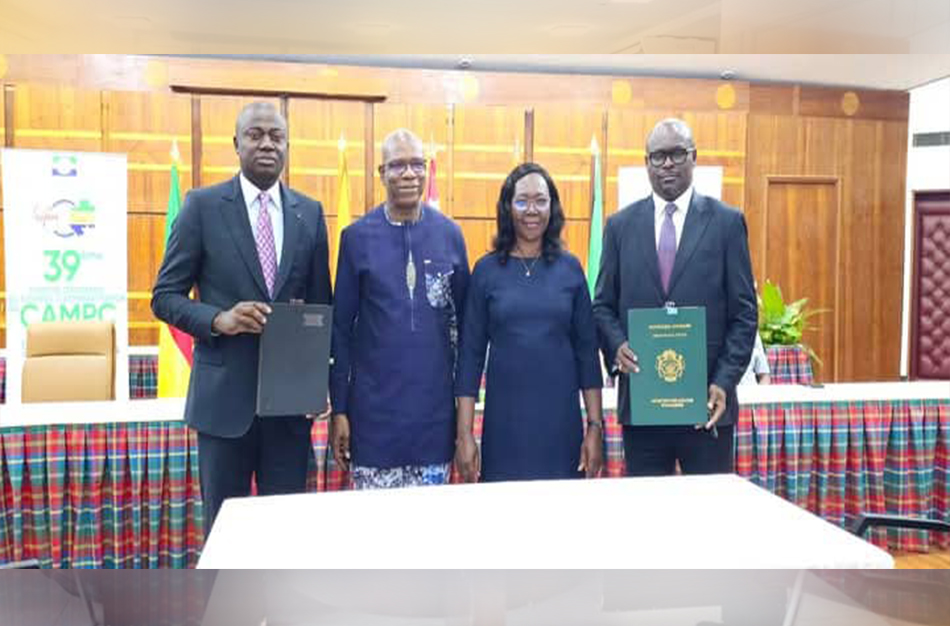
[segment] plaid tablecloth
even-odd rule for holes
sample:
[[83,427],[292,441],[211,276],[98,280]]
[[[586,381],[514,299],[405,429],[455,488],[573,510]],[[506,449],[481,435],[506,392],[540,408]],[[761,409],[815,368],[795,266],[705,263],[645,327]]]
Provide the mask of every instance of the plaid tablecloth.
[[810,358],[799,346],[771,346],[766,348],[766,352],[771,373],[772,384],[811,384],[814,380],[814,376]]
[[[195,565],[202,541],[200,495],[194,435],[181,422],[0,428],[0,562],[39,557],[44,564],[77,567],[182,567]],[[736,431],[736,471],[741,475],[838,525],[848,524],[863,510],[950,519],[950,400],[761,404],[742,407]],[[347,487],[349,477],[336,466],[327,450],[327,423],[316,422],[312,432],[313,453],[308,485],[310,491],[335,490]],[[898,550],[925,551],[933,546],[950,547],[950,538],[921,532],[877,530],[870,537],[876,544]],[[606,412],[605,476],[623,476],[622,434],[613,411]],[[133,397],[155,397],[155,357],[141,357],[129,363]],[[480,419],[476,420],[476,434],[480,435]]]
[[[762,404],[742,407],[736,431],[736,470],[738,474],[838,525],[849,525],[861,512],[884,513],[950,520],[950,400],[885,401]],[[875,529],[869,538],[880,546],[898,550],[925,551],[935,544],[943,550],[950,546],[950,536],[924,532]]]

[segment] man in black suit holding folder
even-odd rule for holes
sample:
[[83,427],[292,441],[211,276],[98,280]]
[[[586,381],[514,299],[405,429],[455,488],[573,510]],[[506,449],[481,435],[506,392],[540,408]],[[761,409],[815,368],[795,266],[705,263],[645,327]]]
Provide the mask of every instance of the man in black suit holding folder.
[[[240,161],[240,174],[223,183],[191,191],[186,197],[168,241],[166,252],[153,290],[152,307],[156,317],[192,335],[196,340],[185,414],[186,421],[197,433],[206,536],[224,499],[249,495],[252,475],[256,475],[257,490],[264,495],[300,492],[305,489],[309,454],[311,421],[304,415],[261,419],[255,414],[260,334],[271,310],[268,303],[298,300],[318,304],[331,304],[327,230],[321,204],[279,183],[288,145],[287,123],[273,104],[255,101],[239,113],[233,142]],[[188,297],[193,287],[197,287],[197,300]]]
[[608,219],[604,234],[602,258],[593,305],[602,349],[611,371],[621,374],[618,404],[621,424],[630,422],[629,376],[640,375],[638,359],[629,346],[626,329],[627,310],[638,308],[658,308],[670,303],[678,307],[705,306],[707,336],[708,422],[695,426],[624,426],[623,433],[627,475],[672,475],[677,459],[685,473],[720,473],[733,471],[733,428],[739,412],[735,388],[750,359],[757,328],[757,309],[745,221],[742,213],[717,200],[694,192],[692,183],[697,154],[691,128],[679,119],[666,119],[657,124],[648,138],[646,164],[654,194],[625,208]]

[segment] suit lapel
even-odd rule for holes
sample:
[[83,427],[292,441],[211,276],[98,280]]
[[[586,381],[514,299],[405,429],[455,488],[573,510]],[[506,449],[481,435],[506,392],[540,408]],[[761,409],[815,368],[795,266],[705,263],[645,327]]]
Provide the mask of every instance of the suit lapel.
[[644,262],[656,291],[662,297],[663,291],[659,272],[656,248],[654,206],[652,198],[647,198],[641,204],[634,220],[634,238],[637,243],[637,247],[641,250]]
[[241,190],[239,178],[235,177],[231,186],[223,197],[223,202],[219,205],[222,215],[222,220],[226,224],[237,247],[241,257],[258,287],[260,293],[264,295],[263,301],[268,301],[267,290],[257,250],[247,212],[246,204]]
[[280,186],[283,220],[283,240],[281,258],[278,271],[278,275],[275,281],[274,290],[275,300],[289,276],[294,260],[294,253],[299,235],[301,219],[297,211],[297,196],[291,193],[282,186]]
[[675,259],[669,285],[669,292],[671,293],[681,275],[682,275],[705,232],[710,220],[712,212],[708,210],[706,199],[694,191],[689,210],[685,221],[682,235]]

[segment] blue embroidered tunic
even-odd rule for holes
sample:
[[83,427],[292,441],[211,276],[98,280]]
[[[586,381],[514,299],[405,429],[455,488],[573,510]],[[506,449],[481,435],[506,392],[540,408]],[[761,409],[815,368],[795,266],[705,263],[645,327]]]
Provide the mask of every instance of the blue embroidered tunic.
[[351,428],[351,452],[353,465],[378,468],[426,465],[449,462],[453,458],[455,433],[454,372],[457,354],[458,334],[469,277],[469,269],[463,236],[457,224],[433,208],[424,205],[417,221],[401,223],[390,220],[382,204],[348,227],[341,234],[335,286],[330,394],[334,412],[347,414]]

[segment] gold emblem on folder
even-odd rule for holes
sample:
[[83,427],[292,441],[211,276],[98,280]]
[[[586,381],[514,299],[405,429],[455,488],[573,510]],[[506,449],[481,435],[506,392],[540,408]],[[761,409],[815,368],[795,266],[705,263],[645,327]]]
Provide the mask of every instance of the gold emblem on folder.
[[658,356],[656,362],[657,373],[662,380],[668,383],[673,383],[679,380],[683,375],[685,368],[685,360],[683,356],[671,349],[667,349]]

